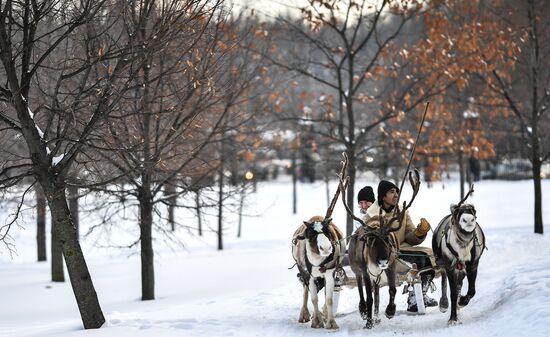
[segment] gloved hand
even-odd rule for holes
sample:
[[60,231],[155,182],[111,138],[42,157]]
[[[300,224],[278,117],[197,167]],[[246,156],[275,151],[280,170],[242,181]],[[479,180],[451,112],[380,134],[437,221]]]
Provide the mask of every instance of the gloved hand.
[[420,221],[420,223],[415,230],[415,232],[414,232],[417,237],[422,237],[426,235],[430,228],[430,224],[429,223],[425,218],[421,218]]

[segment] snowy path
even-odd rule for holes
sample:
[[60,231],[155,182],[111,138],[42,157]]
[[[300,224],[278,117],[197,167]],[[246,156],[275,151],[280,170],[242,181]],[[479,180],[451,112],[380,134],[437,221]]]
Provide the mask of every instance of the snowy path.
[[[340,336],[358,336],[366,333],[357,310],[356,289],[345,289],[342,293],[337,321],[341,328],[337,331],[313,330],[308,325],[297,322],[301,296],[301,288],[295,278],[295,270],[289,271],[289,251],[284,241],[267,243],[261,247],[241,248],[217,254],[210,253],[191,257],[185,256],[164,259],[158,268],[158,298],[155,302],[128,301],[136,289],[128,288],[124,279],[110,277],[126,267],[131,274],[131,264],[137,265],[137,259],[95,267],[98,293],[110,295],[100,297],[108,320],[107,326],[97,331],[87,331],[85,335],[118,336],[122,335],[141,336],[310,336],[328,333]],[[464,335],[487,336],[502,336],[502,324],[506,324],[506,336],[522,335],[527,328],[531,336],[544,336],[550,317],[550,242],[547,238],[512,232],[508,230],[487,230],[488,249],[482,259],[478,280],[478,292],[470,304],[459,312],[462,325],[447,328],[448,313],[442,314],[435,308],[430,308],[425,316],[411,316],[405,313],[405,295],[397,295],[397,314],[391,321],[384,317],[371,333],[377,336],[411,335],[418,336]],[[11,303],[11,310],[2,313],[0,336],[59,336],[81,336],[80,323],[75,315],[68,284],[54,284],[51,289],[44,290],[49,283],[31,276],[49,272],[45,264],[23,265],[6,273],[2,270],[1,288],[14,290],[2,295],[4,303]],[[33,316],[24,315],[30,303],[19,302],[9,294],[20,294],[19,288],[24,288],[38,305]],[[387,288],[382,288],[381,312],[387,302]],[[56,303],[56,310],[48,310],[48,303]],[[513,247],[523,247],[519,255]],[[212,270],[220,271],[221,276],[213,275]],[[433,296],[439,297],[439,290]]]

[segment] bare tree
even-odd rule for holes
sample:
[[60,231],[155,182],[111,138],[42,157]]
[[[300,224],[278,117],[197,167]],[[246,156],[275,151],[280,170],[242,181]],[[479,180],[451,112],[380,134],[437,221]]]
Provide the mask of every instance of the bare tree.
[[[144,66],[143,54],[136,49],[147,45],[146,50],[152,50],[165,43],[172,21],[162,21],[158,26],[147,27],[149,11],[153,6],[145,7],[146,11],[134,16],[133,31],[124,30],[126,14],[140,10],[131,3],[112,1],[84,1],[78,2],[29,0],[21,2],[8,1],[0,3],[0,45],[2,70],[7,79],[5,86],[0,87],[0,95],[9,107],[0,113],[1,124],[23,137],[28,150],[28,156],[2,168],[0,183],[2,187],[10,186],[29,175],[35,177],[44,190],[55,226],[55,232],[61,244],[70,279],[85,328],[98,328],[105,322],[78,239],[67,201],[66,190],[67,182],[72,170],[86,173],[97,159],[93,150],[98,137],[102,136],[108,117],[130,89],[133,79]],[[140,46],[134,45],[142,29],[148,30],[147,40],[139,40]],[[89,177],[89,181],[97,183],[96,177]]]
[[[530,0],[521,2],[507,1],[494,2],[479,0],[469,2],[451,1],[433,11],[427,21],[426,34],[431,45],[425,45],[423,64],[432,66],[443,61],[449,63],[449,74],[456,73],[457,66],[462,74],[457,80],[457,87],[462,90],[469,84],[475,84],[473,79],[482,85],[472,86],[477,94],[475,109],[484,115],[497,119],[506,119],[508,126],[501,131],[511,131],[514,135],[519,134],[521,141],[518,147],[522,149],[531,162],[534,188],[534,233],[543,234],[542,207],[541,166],[550,159],[550,136],[542,131],[549,123],[548,107],[550,102],[549,50],[550,23],[544,19],[550,12],[549,1]],[[513,116],[518,123],[509,123],[508,116]]]
[[[348,206],[353,207],[356,170],[360,160],[376,147],[384,146],[385,139],[376,144],[379,130],[390,120],[400,120],[408,113],[418,111],[417,107],[427,99],[442,92],[452,81],[445,83],[426,82],[427,72],[414,76],[410,76],[412,70],[399,56],[404,41],[401,36],[405,30],[411,36],[415,31],[414,18],[419,18],[425,9],[419,1],[382,1],[375,3],[368,1],[326,1],[310,0],[307,5],[299,8],[306,26],[301,21],[283,17],[278,17],[280,40],[295,42],[291,48],[275,53],[264,55],[274,64],[294,74],[305,77],[323,88],[325,99],[330,98],[334,105],[327,114],[315,113],[307,118],[318,126],[315,130],[326,139],[343,146],[349,158],[350,186],[347,191]],[[346,229],[348,235],[352,232],[353,224],[352,219],[348,218]]]
[[[54,115],[40,123],[38,113],[44,111],[30,102],[33,80],[37,79],[55,51],[69,46],[78,29],[95,18],[106,1],[85,1],[77,3],[70,2],[25,0],[21,2],[8,1],[0,3],[0,46],[2,70],[6,76],[5,86],[0,87],[1,99],[7,102],[9,109],[1,112],[0,117],[2,123],[21,136],[24,140],[28,149],[29,156],[17,165],[5,167],[1,182],[2,186],[9,185],[25,176],[32,175],[37,179],[44,191],[55,223],[55,230],[61,244],[75,296],[85,328],[98,328],[105,322],[90,275],[72,223],[65,195],[65,178],[76,157],[81,150],[92,129],[98,125],[109,105],[111,93],[108,86],[104,84],[96,88],[102,90],[95,101],[87,123],[78,129],[78,136],[67,142],[69,124],[73,130],[72,123],[63,124],[61,119],[54,120]],[[69,77],[80,75],[91,69],[93,64],[90,60],[72,59],[66,58],[51,68],[59,86]],[[62,136],[48,134],[53,124]],[[61,109],[60,104],[47,107],[50,111]],[[61,110],[57,117],[65,114],[70,117],[70,110]],[[112,75],[119,73],[123,62]]]
[[[497,14],[499,20],[514,31],[515,41],[522,52],[517,54],[515,65],[516,70],[511,74],[504,69],[495,67],[486,77],[481,76],[486,82],[490,90],[489,98],[484,101],[496,104],[495,99],[504,104],[518,122],[524,146],[528,154],[532,167],[534,194],[534,233],[543,234],[541,168],[544,163],[550,161],[550,137],[548,133],[543,131],[550,123],[548,111],[550,104],[550,23],[543,18],[550,14],[550,5],[548,1],[534,0],[528,0],[519,4],[515,2],[507,2],[508,7],[497,11],[487,7],[489,13]],[[514,22],[509,21],[509,13],[513,13]]]
[[[207,146],[215,141],[224,120],[251,82],[252,76],[238,68],[232,68],[228,61],[229,55],[238,47],[239,33],[230,30],[229,13],[220,1],[167,1],[160,4],[153,1],[144,1],[138,6],[127,12],[124,17],[126,33],[132,50],[137,57],[129,66],[136,75],[130,81],[129,93],[117,103],[116,110],[109,117],[108,126],[94,144],[97,157],[107,164],[95,169],[97,174],[106,178],[93,188],[102,188],[121,197],[138,201],[140,237],[128,246],[140,245],[141,254],[142,300],[155,299],[154,253],[153,244],[154,229],[164,230],[155,222],[155,216],[161,213],[159,207],[168,204],[170,214],[177,205],[177,197],[193,190],[194,183],[217,168],[216,159],[209,158],[204,153]],[[229,78],[226,73],[235,72],[244,76]],[[175,228],[173,212],[171,220]]]

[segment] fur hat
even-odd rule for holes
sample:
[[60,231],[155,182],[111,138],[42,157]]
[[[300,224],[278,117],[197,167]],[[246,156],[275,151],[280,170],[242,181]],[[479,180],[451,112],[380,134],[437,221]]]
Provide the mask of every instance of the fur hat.
[[377,191],[378,199],[380,203],[381,203],[387,192],[391,190],[394,187],[399,194],[399,188],[393,183],[389,181],[385,180],[381,180],[378,186]]
[[357,201],[369,201],[374,203],[375,199],[374,193],[372,187],[370,186],[365,186],[358,192]]

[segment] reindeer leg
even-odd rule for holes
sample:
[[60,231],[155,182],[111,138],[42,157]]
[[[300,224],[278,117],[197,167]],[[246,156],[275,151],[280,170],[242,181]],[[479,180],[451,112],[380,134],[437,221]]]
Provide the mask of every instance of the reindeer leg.
[[461,295],[462,288],[463,284],[464,277],[467,276],[462,272],[457,274],[457,297],[456,301],[457,305],[457,310],[459,310],[461,306],[459,305],[459,301],[462,296]]
[[441,272],[441,297],[439,301],[439,308],[440,312],[445,313],[448,309],[448,304],[449,306],[447,295],[447,274],[446,269],[442,269]]
[[457,275],[457,310],[461,308],[460,307],[458,304],[459,300],[461,296],[461,292],[462,290],[464,277],[467,276],[462,272]]
[[376,283],[373,284],[374,300],[374,323],[377,324],[381,321],[379,317],[379,285]]
[[477,276],[477,265],[476,267],[472,267],[469,271],[467,268],[468,291],[466,295],[464,296],[460,296],[459,301],[459,306],[464,307],[462,306],[466,306],[469,302],[471,298],[473,298],[476,292],[475,288],[475,284]]
[[310,277],[309,282],[309,292],[311,296],[311,300],[313,305],[313,314],[311,327],[314,328],[323,328],[324,326],[322,314],[319,310],[318,301],[318,296],[317,287],[314,280],[315,279],[314,277]]
[[367,322],[365,326],[365,328],[370,329],[374,327],[374,322],[372,316],[373,299],[373,295],[372,282],[369,276],[365,270],[363,274],[363,278],[365,283],[365,287],[367,298]]
[[301,323],[309,322],[310,320],[310,314],[308,310],[307,304],[308,298],[308,288],[305,284],[303,287],[304,292],[303,293],[303,302],[302,307],[300,312],[299,321]]
[[386,317],[390,318],[390,319],[394,317],[396,310],[395,300],[396,290],[396,281],[395,283],[396,276],[394,267],[391,267],[391,268],[387,270],[387,274],[389,290],[389,296],[390,296],[388,305],[387,306],[385,312]]
[[333,298],[335,282],[333,272],[328,271],[325,275],[325,305],[327,316],[326,315],[325,329],[338,329],[339,327],[335,321],[334,317],[333,308]]
[[361,316],[363,320],[367,320],[367,311],[366,304],[364,296],[363,287],[363,278],[361,274],[356,274],[357,287],[359,294],[360,299],[358,308]]
[[458,277],[457,272],[453,270],[448,272],[447,274],[449,281],[451,306],[451,314],[448,323],[450,325],[454,325],[458,323],[457,314],[457,301],[460,290],[458,283]]

